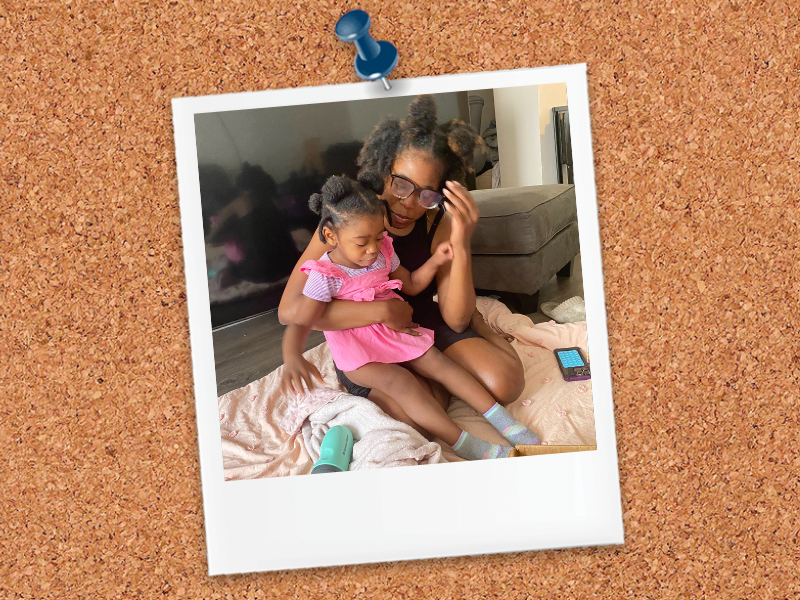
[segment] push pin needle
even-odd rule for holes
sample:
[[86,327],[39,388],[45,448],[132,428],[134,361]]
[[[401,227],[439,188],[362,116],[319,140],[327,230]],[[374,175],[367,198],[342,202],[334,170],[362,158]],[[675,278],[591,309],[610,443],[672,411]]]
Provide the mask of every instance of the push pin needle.
[[368,32],[371,24],[369,15],[361,10],[352,10],[340,18],[335,27],[336,33],[340,40],[347,42],[354,42],[358,53],[355,59],[355,72],[361,79],[370,80],[380,79],[387,91],[391,90],[391,85],[387,77],[397,64],[398,60],[398,52],[394,45],[385,41],[375,41]]

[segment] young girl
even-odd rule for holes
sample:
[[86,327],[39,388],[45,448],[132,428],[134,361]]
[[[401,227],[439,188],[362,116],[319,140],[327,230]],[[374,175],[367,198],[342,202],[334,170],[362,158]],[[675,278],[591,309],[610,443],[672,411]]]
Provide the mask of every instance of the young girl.
[[[319,371],[301,356],[308,332],[333,298],[360,301],[383,300],[400,297],[391,290],[402,288],[407,295],[414,295],[428,287],[440,266],[453,258],[453,249],[449,242],[442,242],[428,261],[411,274],[401,266],[392,249],[392,240],[385,232],[384,223],[387,207],[377,196],[384,190],[381,176],[366,172],[355,182],[345,177],[331,177],[323,187],[321,194],[313,194],[309,203],[312,210],[321,215],[320,236],[331,249],[319,260],[305,261],[300,270],[309,274],[301,300],[283,338],[284,370],[281,391],[302,393],[304,381],[309,390],[313,386],[312,377],[322,382]],[[474,437],[459,428],[432,395],[424,389],[414,375],[397,363],[406,365],[427,378],[434,380],[478,410],[511,444],[538,444],[539,438],[514,418],[466,371],[433,347],[433,331],[421,327],[411,336],[378,324],[359,328],[325,332],[335,364],[356,385],[377,389],[396,399],[415,422],[453,447],[457,455],[468,460],[508,457],[511,447],[492,444]]]

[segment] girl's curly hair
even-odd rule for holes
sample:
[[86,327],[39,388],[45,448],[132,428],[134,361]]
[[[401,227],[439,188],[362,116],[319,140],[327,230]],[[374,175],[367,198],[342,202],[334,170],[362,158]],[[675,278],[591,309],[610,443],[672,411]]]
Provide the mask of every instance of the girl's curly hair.
[[358,164],[361,168],[361,172],[374,171],[384,176],[390,173],[395,160],[405,151],[410,149],[419,150],[430,154],[441,161],[444,166],[443,181],[452,180],[465,184],[466,175],[473,170],[473,154],[477,147],[483,148],[484,144],[482,138],[469,124],[456,119],[437,125],[437,104],[433,95],[422,95],[415,98],[409,107],[409,114],[403,121],[393,117],[386,117],[375,127],[366,140],[358,158]]
[[352,219],[363,216],[388,215],[388,203],[378,197],[383,191],[384,185],[383,180],[376,172],[367,172],[359,174],[357,182],[345,176],[332,176],[325,182],[320,193],[313,194],[309,200],[309,208],[321,217],[318,230],[321,241],[326,243],[322,230],[326,225],[335,231],[351,222]]

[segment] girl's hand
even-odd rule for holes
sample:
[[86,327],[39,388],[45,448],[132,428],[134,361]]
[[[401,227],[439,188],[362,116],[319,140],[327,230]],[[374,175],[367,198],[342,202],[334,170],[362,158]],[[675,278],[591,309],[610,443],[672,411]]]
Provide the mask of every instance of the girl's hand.
[[316,367],[301,356],[289,358],[284,364],[284,368],[280,386],[280,390],[282,394],[294,393],[295,394],[303,394],[305,391],[303,387],[303,382],[305,382],[308,391],[314,390],[313,379],[314,378],[324,385],[324,381],[320,373]]
[[439,245],[433,255],[433,257],[437,265],[440,266],[448,262],[452,261],[454,253],[452,244],[449,240],[440,244]]
[[445,208],[452,218],[450,239],[453,244],[466,248],[468,246],[479,217],[479,209],[472,195],[460,184],[454,181],[448,181],[443,191],[445,198],[449,201],[444,204]]
[[384,314],[381,323],[390,329],[413,336],[420,336],[421,334],[414,330],[420,326],[412,321],[413,309],[410,304],[400,299],[395,298],[379,302],[384,311]]

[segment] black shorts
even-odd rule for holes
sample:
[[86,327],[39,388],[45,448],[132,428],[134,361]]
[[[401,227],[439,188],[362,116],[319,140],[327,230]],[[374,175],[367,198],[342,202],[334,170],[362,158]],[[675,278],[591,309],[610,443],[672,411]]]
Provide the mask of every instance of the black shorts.
[[[438,306],[434,305],[432,310],[420,315],[415,314],[414,317],[420,326],[433,330],[434,334],[434,347],[443,352],[450,346],[459,341],[471,338],[478,338],[482,337],[470,328],[460,333],[453,331],[446,323],[438,310]],[[339,381],[345,388],[348,393],[357,396],[367,398],[372,389],[355,384],[349,380],[343,372],[334,364],[336,373]]]

